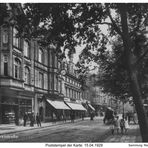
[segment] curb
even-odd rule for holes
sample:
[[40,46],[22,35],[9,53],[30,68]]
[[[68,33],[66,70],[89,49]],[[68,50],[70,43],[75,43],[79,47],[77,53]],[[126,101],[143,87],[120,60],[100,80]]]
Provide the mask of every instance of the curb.
[[[43,128],[41,129],[48,127],[59,125],[71,123],[70,121],[66,121],[68,122],[63,123],[65,122],[60,122],[62,123],[58,122],[53,124],[53,123],[50,125],[38,127],[30,128],[16,131],[10,131],[9,133],[9,131],[5,133],[0,133],[0,135],[10,134],[23,132],[24,131],[34,130],[40,128],[40,129]],[[80,119],[76,120],[74,121],[77,122],[83,121]],[[82,120],[84,121],[86,121],[86,120]]]

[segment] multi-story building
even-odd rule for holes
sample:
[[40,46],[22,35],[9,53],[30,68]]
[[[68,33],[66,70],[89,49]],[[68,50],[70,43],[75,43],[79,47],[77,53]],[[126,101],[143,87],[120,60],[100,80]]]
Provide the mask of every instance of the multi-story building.
[[[29,40],[25,38],[18,37],[18,30],[17,26],[7,23],[0,27],[0,123],[6,123],[15,122],[18,124],[20,118],[22,118],[25,112],[28,114],[33,113],[35,114],[39,113],[44,121],[48,120],[52,120],[56,118],[60,119],[62,114],[69,116],[71,111],[75,110],[76,114],[80,114],[80,111],[86,111],[83,107],[80,102],[81,98],[81,85],[79,81],[76,73],[73,66],[72,60],[63,67],[62,61],[59,61],[57,53],[55,54],[56,45],[51,45],[47,47],[43,47],[34,39]],[[63,68],[66,70],[66,74],[62,76],[61,71]]]
[[4,122],[8,122],[5,116],[9,116],[11,112],[13,118],[15,116],[18,120],[18,117],[22,116],[24,112],[32,112],[33,107],[34,91],[34,51],[31,49],[33,45],[32,41],[28,41],[27,39],[19,38],[15,37],[18,32],[17,26],[4,25],[0,27],[0,123]]
[[71,55],[70,61],[65,63],[64,64],[64,68],[65,66],[66,73],[64,77],[65,81],[64,100],[67,105],[75,112],[75,116],[77,117],[81,117],[79,116],[83,115],[81,114],[87,110],[82,106],[82,91],[81,89],[82,85],[80,81],[79,80],[78,75],[75,69],[73,61],[73,57]]

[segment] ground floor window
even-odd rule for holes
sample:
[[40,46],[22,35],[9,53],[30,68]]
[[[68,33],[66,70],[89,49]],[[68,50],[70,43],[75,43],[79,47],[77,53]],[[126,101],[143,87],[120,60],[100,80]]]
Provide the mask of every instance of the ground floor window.
[[19,104],[19,117],[22,118],[25,113],[30,114],[32,111],[32,100],[30,99],[20,99]]
[[2,104],[1,107],[1,112],[2,110],[1,116],[2,114],[2,122],[3,124],[16,123],[16,122],[18,118],[18,105],[12,105],[6,104]]

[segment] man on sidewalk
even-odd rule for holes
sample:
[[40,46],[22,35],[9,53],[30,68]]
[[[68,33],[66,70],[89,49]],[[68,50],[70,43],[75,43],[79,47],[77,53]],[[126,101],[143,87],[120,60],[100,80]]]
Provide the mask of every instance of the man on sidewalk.
[[25,112],[23,118],[24,122],[24,126],[26,126],[26,122],[28,117],[26,113]]
[[37,113],[36,118],[37,127],[38,126],[42,127],[41,126],[41,119],[39,115],[39,113]]

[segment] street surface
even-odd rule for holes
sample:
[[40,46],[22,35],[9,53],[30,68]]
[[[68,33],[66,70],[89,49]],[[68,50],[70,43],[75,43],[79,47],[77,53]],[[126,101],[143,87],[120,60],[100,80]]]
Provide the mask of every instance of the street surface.
[[130,125],[130,129],[126,134],[120,135],[122,134],[117,134],[117,133],[113,135],[109,135],[104,141],[105,142],[111,142],[112,143],[113,142],[118,143],[119,142],[126,143],[141,142],[142,140],[140,135],[140,131],[139,130],[138,125]]
[[75,122],[76,123],[65,123],[61,125],[58,125],[42,128],[39,127],[38,129],[24,131],[18,132],[11,134],[11,138],[9,138],[10,136],[10,134],[6,134],[4,138],[2,138],[1,136],[0,141],[7,142],[93,142],[101,140],[104,134],[109,132],[109,126],[104,125],[102,119],[94,119],[94,121],[91,121],[87,119],[87,120]]
[[[41,128],[39,127],[33,128],[28,130],[28,127],[26,130],[18,131],[11,133],[0,134],[0,142],[117,142],[129,142],[127,143],[136,142],[141,142],[141,138],[138,125],[131,124],[128,133],[123,135],[119,134],[117,134],[111,135],[110,125],[105,125],[103,124],[103,120],[100,118],[96,117],[93,122],[88,119],[83,120],[85,121],[80,120],[75,122],[76,123],[69,123],[56,124],[54,125]],[[23,129],[25,127],[18,127]]]

